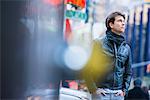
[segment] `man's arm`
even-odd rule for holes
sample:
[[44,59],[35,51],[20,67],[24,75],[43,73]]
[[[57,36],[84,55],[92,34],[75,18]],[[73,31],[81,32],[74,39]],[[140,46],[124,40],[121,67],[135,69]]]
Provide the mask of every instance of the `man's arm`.
[[132,76],[132,65],[131,52],[130,48],[128,45],[129,54],[128,58],[125,64],[125,70],[123,78],[123,84],[124,82],[123,86],[124,84],[123,89],[123,93],[124,91],[127,96],[129,85],[130,87],[130,84]]

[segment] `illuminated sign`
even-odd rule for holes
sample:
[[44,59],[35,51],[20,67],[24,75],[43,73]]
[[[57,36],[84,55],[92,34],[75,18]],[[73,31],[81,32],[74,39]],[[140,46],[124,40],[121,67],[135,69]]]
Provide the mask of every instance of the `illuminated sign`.
[[75,19],[86,20],[87,17],[86,13],[80,12],[81,11],[76,11],[66,10],[66,18]]
[[67,4],[67,3],[75,5],[82,8],[86,8],[85,7],[86,0],[65,0],[65,4]]

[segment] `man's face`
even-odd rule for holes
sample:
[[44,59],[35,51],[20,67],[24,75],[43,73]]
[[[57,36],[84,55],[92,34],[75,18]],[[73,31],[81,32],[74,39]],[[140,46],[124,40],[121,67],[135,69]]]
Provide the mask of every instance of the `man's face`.
[[110,23],[111,31],[116,33],[119,34],[123,33],[125,30],[125,19],[121,16],[116,16],[115,19],[114,23]]

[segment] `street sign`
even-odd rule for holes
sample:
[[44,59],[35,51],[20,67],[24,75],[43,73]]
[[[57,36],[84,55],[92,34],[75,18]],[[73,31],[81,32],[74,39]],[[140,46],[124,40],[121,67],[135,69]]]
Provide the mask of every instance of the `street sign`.
[[86,13],[85,13],[78,11],[66,10],[65,16],[67,17],[65,18],[73,19],[86,20],[87,16]]

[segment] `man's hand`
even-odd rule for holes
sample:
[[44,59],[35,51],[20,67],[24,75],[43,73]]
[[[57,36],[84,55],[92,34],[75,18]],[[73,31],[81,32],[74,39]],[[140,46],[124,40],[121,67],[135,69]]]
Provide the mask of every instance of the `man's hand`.
[[96,91],[96,94],[101,95],[101,94],[105,96],[106,95],[106,91],[103,89],[98,88]]
[[123,91],[121,91],[117,93],[116,96],[125,96],[125,92]]

